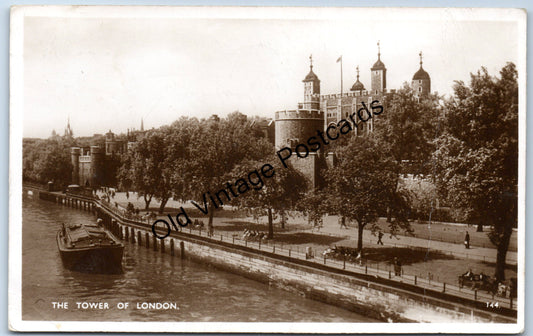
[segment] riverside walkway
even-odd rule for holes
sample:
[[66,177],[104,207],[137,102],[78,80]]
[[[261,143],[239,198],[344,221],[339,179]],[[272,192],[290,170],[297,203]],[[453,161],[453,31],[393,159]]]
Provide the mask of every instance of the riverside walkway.
[[[402,272],[399,276],[394,275],[393,267],[390,263],[380,264],[374,264],[366,262],[352,262],[348,260],[337,260],[329,259],[320,253],[320,250],[315,248],[310,256],[309,251],[300,245],[279,243],[274,240],[268,241],[249,241],[243,238],[241,232],[227,231],[222,227],[215,226],[215,232],[209,236],[205,228],[189,226],[180,231],[184,234],[214,241],[218,241],[267,253],[275,257],[276,255],[291,260],[301,260],[319,267],[325,267],[346,271],[363,276],[373,276],[378,282],[380,278],[391,283],[397,283],[400,288],[407,286],[416,292],[438,297],[440,293],[448,298],[455,297],[457,302],[470,302],[477,303],[476,307],[481,308],[486,306],[487,310],[497,312],[492,309],[505,309],[516,312],[516,303],[513,298],[499,296],[485,291],[467,287],[461,288],[454,283],[439,281],[430,276],[426,278]],[[132,223],[131,218],[125,218],[122,205],[117,206],[118,202],[114,200],[107,202],[101,200],[96,202],[103,206],[106,210],[111,212],[118,218],[122,218],[125,223]],[[140,228],[144,228],[147,232],[151,231],[151,221],[135,221],[134,225]],[[321,236],[327,234],[336,235],[333,229],[329,233],[327,228],[322,228]],[[131,237],[132,243],[135,237]]]
[[[472,246],[467,250],[463,244],[453,243],[440,240],[413,237],[402,235],[397,235],[397,238],[390,238],[388,234],[383,235],[384,246],[403,247],[414,247],[425,248],[437,251],[460,258],[477,260],[487,262],[496,263],[497,249],[477,246]],[[321,227],[318,233],[341,237],[353,237],[354,228],[350,230],[341,229],[336,226],[329,225]],[[377,240],[370,230],[364,230],[363,240],[366,244],[375,245]],[[518,256],[516,251],[508,251],[506,258],[507,264],[512,265],[517,265]],[[312,229],[309,229],[309,232],[317,232]],[[350,231],[351,235],[347,235],[347,231]]]
[[[414,285],[423,289],[440,292],[467,299],[508,308],[515,310],[517,305],[512,298],[495,295],[484,290],[458,286],[457,281],[458,273],[450,278],[443,278],[438,276],[439,271],[428,265],[427,271],[421,274],[407,266],[404,267],[401,276],[395,276],[392,262],[373,262],[369,260],[364,260],[360,262],[340,261],[324,257],[322,252],[327,249],[329,245],[311,244],[312,259],[307,253],[305,244],[288,244],[274,240],[250,241],[243,238],[242,231],[232,231],[225,227],[224,221],[233,223],[235,219],[215,217],[214,230],[213,235],[208,235],[207,227],[193,227],[193,225],[183,228],[181,232],[196,236],[209,238],[279,255],[329,266],[339,269],[396,281],[400,283]],[[389,238],[387,234],[384,238],[384,247],[402,247],[411,248],[415,247],[442,252],[459,258],[484,262],[495,262],[496,249],[473,246],[471,250],[466,250],[464,245],[405,236],[399,236],[399,239]],[[303,232],[318,235],[334,236],[354,242],[356,231],[354,227],[350,227],[348,230],[339,228],[336,218],[327,220],[319,232],[308,227],[297,227],[293,233]],[[132,194],[128,199],[123,193],[116,193],[109,206],[115,209],[115,203],[120,206],[115,210],[122,213],[127,203],[136,199]],[[364,235],[365,246],[374,248],[377,238],[366,229]],[[508,260],[516,265],[517,252],[508,252]],[[171,208],[177,208],[184,204],[172,201],[166,205]],[[289,226],[302,219],[292,218]],[[151,228],[154,219],[145,221]],[[143,206],[140,201],[135,206]],[[164,219],[167,215],[157,216]],[[469,270],[461,268],[462,272]]]

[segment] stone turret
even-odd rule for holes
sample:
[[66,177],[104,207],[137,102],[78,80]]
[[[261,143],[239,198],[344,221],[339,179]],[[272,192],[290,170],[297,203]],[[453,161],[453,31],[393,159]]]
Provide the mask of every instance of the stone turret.
[[414,75],[412,81],[412,87],[417,97],[422,97],[420,96],[428,95],[431,91],[431,80],[429,74],[423,69],[422,64],[422,50],[419,54],[420,60],[420,67],[418,71]]
[[386,90],[386,72],[387,70],[384,64],[380,58],[380,45],[378,40],[378,60],[376,61],[371,69],[371,90],[370,94],[376,95],[381,93]]
[[78,147],[72,147],[71,150],[71,161],[73,169],[72,170],[72,179],[71,183],[74,184],[80,184],[79,179],[79,158],[81,154],[81,149]]
[[360,82],[359,77],[359,67],[358,65],[356,69],[357,73],[357,79],[356,81],[351,88],[351,91],[358,91],[360,92],[365,90],[365,89],[364,85]]
[[307,110],[302,109],[298,110],[278,111],[275,115],[275,144],[277,148],[288,147],[292,148],[294,150],[297,144],[306,142],[308,138],[316,134],[316,132],[324,129],[324,116],[322,112],[318,110]]
[[105,158],[105,153],[103,149],[99,146],[90,146],[91,166],[91,181],[90,179],[91,186],[101,186],[104,180]]
[[313,71],[312,55],[309,57],[310,61],[310,71],[307,75],[302,82],[304,83],[304,98],[303,109],[312,110],[318,110],[320,107],[320,81],[317,75]]

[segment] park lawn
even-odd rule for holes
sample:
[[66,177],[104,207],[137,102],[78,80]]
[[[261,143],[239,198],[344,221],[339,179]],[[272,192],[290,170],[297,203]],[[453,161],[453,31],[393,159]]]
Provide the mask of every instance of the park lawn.
[[[394,247],[389,245],[381,246],[375,245],[377,238],[366,231],[363,238],[366,257],[371,266],[387,269],[396,255],[402,259],[405,274],[415,275],[426,278],[430,276],[434,280],[451,284],[456,284],[458,275],[462,274],[471,269],[475,273],[482,272],[489,275],[494,273],[494,264],[476,260],[471,260],[451,256],[433,251],[427,256],[426,249],[422,251],[418,248]],[[356,226],[352,223],[347,223],[348,229],[340,229],[337,216],[328,216],[324,218],[323,229],[315,232],[310,232],[311,227],[303,216],[298,214],[293,214],[288,220],[285,229],[280,228],[279,219],[275,220],[274,226],[275,232],[274,240],[266,243],[287,246],[291,245],[303,252],[306,247],[312,247],[317,255],[321,255],[323,251],[335,245],[342,246],[355,247],[356,243],[355,238]],[[468,229],[472,246],[493,247],[487,236],[487,232],[475,232],[476,227],[460,224],[432,223],[430,227],[427,223],[412,222],[415,237],[437,240],[459,244],[464,240],[464,234]],[[246,212],[229,207],[225,207],[215,213],[214,222],[215,231],[220,231],[241,236],[245,229],[268,232],[266,217],[255,219],[247,216]],[[170,200],[165,211],[164,218],[168,214],[175,214],[182,205],[193,220],[197,217],[207,223],[207,217],[189,203],[182,203]],[[133,192],[128,199],[123,191],[115,195],[111,202],[115,202],[124,207],[130,202],[140,209],[144,209],[144,202],[142,197],[137,199]],[[384,232],[388,232],[386,218],[379,218],[378,225]],[[506,278],[517,276],[516,266],[506,269]],[[517,242],[515,231],[511,240],[510,251],[516,250]],[[155,199],[151,202],[149,211],[157,212],[159,203]]]

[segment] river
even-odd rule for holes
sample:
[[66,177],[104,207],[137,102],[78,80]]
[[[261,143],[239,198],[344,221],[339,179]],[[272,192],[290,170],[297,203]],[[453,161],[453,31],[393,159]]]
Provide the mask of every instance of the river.
[[[89,213],[38,199],[36,195],[32,197],[25,194],[23,201],[22,274],[22,320],[97,321],[152,321],[269,322],[374,322],[375,320],[346,310],[312,300],[236,275],[207,266],[156,252],[133,244],[126,243],[123,262],[123,275],[101,275],[80,273],[65,269],[61,263],[55,237],[62,223],[95,223],[96,217]],[[176,303],[177,309],[162,310],[150,309],[136,309],[144,302],[163,302]],[[77,307],[78,302],[107,303],[110,309],[82,309]],[[53,302],[68,302],[68,309],[53,308]],[[128,303],[128,308],[118,309],[117,304]]]

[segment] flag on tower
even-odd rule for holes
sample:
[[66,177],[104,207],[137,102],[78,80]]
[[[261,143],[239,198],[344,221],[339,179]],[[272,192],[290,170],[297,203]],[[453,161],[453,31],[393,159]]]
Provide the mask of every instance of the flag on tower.
[[338,63],[338,62],[342,61],[342,54],[337,60],[336,62]]

